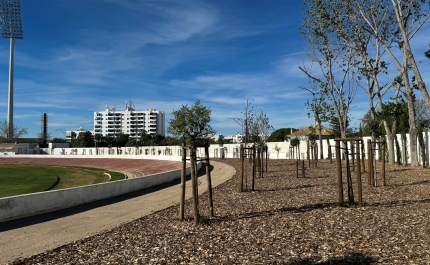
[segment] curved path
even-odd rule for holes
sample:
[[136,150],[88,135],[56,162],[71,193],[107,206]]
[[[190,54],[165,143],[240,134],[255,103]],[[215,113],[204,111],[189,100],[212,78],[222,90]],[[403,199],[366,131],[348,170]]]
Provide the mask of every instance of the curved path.
[[[102,232],[160,210],[178,204],[180,195],[180,184],[169,184],[101,201],[91,203],[51,213],[0,223],[0,264],[5,264],[21,257],[28,257]],[[223,163],[212,161],[213,170],[211,170],[212,186],[216,186],[231,178],[236,172],[234,168]],[[206,176],[199,178],[200,183],[199,192],[204,192],[207,188]],[[191,198],[191,183],[187,180],[186,199]]]

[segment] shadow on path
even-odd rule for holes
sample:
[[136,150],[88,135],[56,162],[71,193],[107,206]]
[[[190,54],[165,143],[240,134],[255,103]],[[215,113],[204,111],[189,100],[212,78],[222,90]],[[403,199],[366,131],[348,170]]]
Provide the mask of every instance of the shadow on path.
[[310,259],[308,259],[286,263],[288,265],[312,265],[316,264],[321,265],[335,265],[352,264],[350,265],[375,264],[379,261],[375,258],[366,256],[360,253],[351,253],[350,255],[342,258],[331,258],[328,260],[324,262],[320,262],[314,261],[312,260],[319,260],[321,259],[317,257]]

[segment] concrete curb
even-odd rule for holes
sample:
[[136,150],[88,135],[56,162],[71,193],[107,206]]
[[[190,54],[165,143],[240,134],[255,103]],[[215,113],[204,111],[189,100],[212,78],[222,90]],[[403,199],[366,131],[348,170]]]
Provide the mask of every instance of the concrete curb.
[[[181,169],[172,171],[155,174],[147,176],[110,182],[73,188],[58,190],[8,197],[0,199],[0,222],[12,220],[71,207],[77,205],[113,197],[135,191],[159,185],[180,178],[181,174]],[[190,174],[189,166],[186,170],[186,175]],[[200,161],[197,166],[199,170],[202,164]]]

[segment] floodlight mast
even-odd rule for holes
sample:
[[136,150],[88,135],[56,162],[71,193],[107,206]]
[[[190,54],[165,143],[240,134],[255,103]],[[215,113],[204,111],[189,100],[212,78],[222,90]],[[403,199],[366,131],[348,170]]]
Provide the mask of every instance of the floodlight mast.
[[8,102],[8,140],[13,141],[14,136],[13,113],[13,89],[14,81],[14,39],[23,39],[22,24],[21,20],[20,7],[20,0],[0,0],[0,25],[2,32],[2,38],[10,38],[10,49],[9,72]]

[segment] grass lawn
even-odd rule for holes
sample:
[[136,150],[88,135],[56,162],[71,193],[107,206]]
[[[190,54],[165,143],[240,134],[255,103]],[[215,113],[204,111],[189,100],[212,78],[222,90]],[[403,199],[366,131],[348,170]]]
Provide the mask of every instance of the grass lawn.
[[[104,173],[107,173],[111,175],[110,181],[124,179],[124,174],[117,172],[113,172],[102,169],[79,167],[35,165],[0,165],[0,198],[5,197],[31,193],[40,192],[47,190],[54,190],[94,184],[105,182],[109,180],[109,176]],[[59,177],[59,181],[56,185],[56,183]]]

